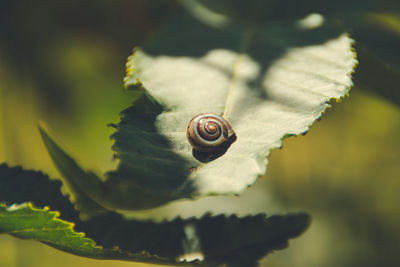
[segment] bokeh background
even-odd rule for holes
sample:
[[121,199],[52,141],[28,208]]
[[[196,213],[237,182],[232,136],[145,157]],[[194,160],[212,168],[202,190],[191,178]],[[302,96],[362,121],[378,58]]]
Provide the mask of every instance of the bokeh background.
[[[200,214],[213,208],[213,212],[237,213],[243,215],[264,212],[271,214],[305,210],[313,216],[311,227],[300,237],[291,241],[288,249],[276,252],[262,260],[262,266],[280,267],[293,266],[400,266],[400,207],[400,113],[399,88],[400,74],[393,65],[400,56],[398,50],[382,68],[375,61],[382,63],[380,55],[371,59],[360,57],[359,73],[354,78],[356,85],[341,103],[335,103],[312,128],[306,136],[287,138],[282,149],[271,152],[268,174],[261,178],[240,197],[215,197],[198,200],[195,214],[192,201],[181,201],[144,214],[133,215],[153,219],[172,218],[179,214],[187,217]],[[0,162],[7,162],[10,166],[21,165],[28,169],[42,170],[52,177],[60,177],[53,165],[42,142],[37,129],[38,121],[44,121],[66,150],[84,166],[102,173],[115,167],[116,162],[112,161],[111,141],[109,137],[114,130],[106,124],[119,121],[119,112],[131,104],[130,92],[124,92],[122,82],[125,72],[125,62],[133,47],[141,44],[151,37],[179,7],[174,1],[118,0],[57,1],[43,0],[39,2],[20,0],[16,1],[1,1],[0,10]],[[0,267],[45,266],[151,266],[145,264],[117,261],[102,261],[83,258],[59,251],[37,242],[22,240],[0,234]],[[391,42],[376,40],[373,48],[387,53],[400,47],[400,13],[376,13],[370,22],[390,37]],[[362,32],[354,31],[362,37]]]

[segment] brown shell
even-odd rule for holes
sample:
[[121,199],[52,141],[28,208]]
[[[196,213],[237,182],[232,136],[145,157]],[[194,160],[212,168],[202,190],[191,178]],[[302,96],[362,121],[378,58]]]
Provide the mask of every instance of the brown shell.
[[188,125],[187,130],[187,137],[189,142],[195,150],[203,152],[213,153],[220,150],[224,148],[231,143],[232,138],[235,134],[231,126],[225,119],[220,116],[212,114],[199,114],[191,119]]

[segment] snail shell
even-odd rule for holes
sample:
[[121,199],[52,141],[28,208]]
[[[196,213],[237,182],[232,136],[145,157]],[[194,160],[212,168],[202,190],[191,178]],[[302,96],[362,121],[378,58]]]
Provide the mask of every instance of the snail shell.
[[223,118],[219,116],[212,114],[200,114],[192,118],[187,128],[187,137],[189,142],[195,150],[199,151],[204,152],[212,153],[223,149],[230,145],[236,138],[236,136],[230,124]]

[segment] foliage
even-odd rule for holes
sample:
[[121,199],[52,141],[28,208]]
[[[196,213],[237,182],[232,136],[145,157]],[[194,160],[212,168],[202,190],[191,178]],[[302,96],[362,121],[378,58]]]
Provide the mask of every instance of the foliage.
[[[136,93],[134,105],[122,112],[121,122],[114,126],[118,131],[111,137],[116,140],[113,147],[120,162],[117,170],[108,172],[104,183],[91,172],[87,173],[74,164],[71,168],[67,162],[72,161],[46,133],[44,140],[50,153],[64,177],[79,195],[85,195],[107,209],[134,210],[158,206],[175,199],[224,194],[240,194],[260,176],[266,172],[267,157],[273,148],[281,147],[283,137],[307,133],[309,127],[329,105],[330,99],[339,99],[347,93],[352,83],[350,77],[356,61],[351,49],[351,40],[332,25],[325,25],[318,18],[310,17],[295,24],[284,22],[267,26],[257,25],[244,26],[239,24],[221,29],[206,26],[185,15],[178,15],[141,50],[136,49],[128,61],[125,85]],[[193,116],[200,113],[223,114],[232,124],[238,138],[225,153],[209,157],[192,151],[185,134],[187,124]],[[93,202],[89,207],[81,210],[92,210]],[[170,36],[178,31],[180,36]],[[65,161],[59,158],[63,153]],[[78,205],[85,206],[78,199]]]
[[[157,263],[182,264],[189,260],[193,264],[201,264],[193,260],[201,259],[203,263],[214,264],[224,263],[253,265],[262,256],[274,250],[286,248],[288,239],[297,236],[307,228],[310,219],[308,215],[301,213],[267,217],[263,214],[241,218],[234,216],[215,216],[205,215],[199,219],[193,218],[184,220],[179,218],[169,222],[156,223],[149,221],[126,220],[119,214],[112,212],[105,213],[87,221],[79,219],[78,213],[68,199],[59,192],[60,182],[51,180],[40,172],[26,171],[19,168],[11,168],[3,164],[0,168],[0,202],[13,204],[4,204],[0,205],[0,233],[8,233],[18,237],[37,240],[59,249],[82,256],[97,258],[130,260]],[[22,184],[31,185],[18,194],[9,190],[18,187]],[[58,211],[50,211],[48,206],[43,207],[43,203]],[[41,207],[36,209],[33,205]]]
[[[179,1],[193,18],[178,10],[158,33],[140,49],[136,49],[128,61],[125,85],[132,92],[133,105],[123,111],[120,124],[109,124],[117,130],[113,135],[115,156],[118,160],[118,168],[101,176],[92,171],[86,171],[60,147],[42,126],[39,131],[56,166],[71,190],[73,204],[59,192],[60,183],[49,179],[41,173],[0,165],[0,232],[43,242],[62,250],[86,257],[177,264],[183,260],[202,259],[191,264],[255,265],[262,256],[273,250],[286,248],[288,239],[298,236],[309,225],[309,216],[303,213],[271,216],[259,215],[240,218],[225,215],[157,222],[124,219],[116,210],[152,208],[177,199],[223,194],[240,194],[266,171],[267,157],[273,148],[282,147],[282,138],[306,133],[311,125],[330,106],[328,102],[346,95],[351,85],[351,75],[355,62],[351,39],[343,31],[343,27],[355,35],[362,65],[356,77],[361,83],[374,90],[385,84],[383,93],[397,103],[394,87],[399,77],[396,57],[392,57],[390,49],[383,51],[371,36],[379,36],[380,41],[390,44],[389,48],[397,46],[398,17],[393,9],[392,14],[372,13],[371,6],[379,12],[389,12],[376,7],[375,1],[358,0],[349,5],[343,1],[303,1],[300,5],[289,1],[252,1],[244,5],[242,1]],[[226,116],[234,126],[239,138],[227,151],[210,159],[193,154],[186,141],[184,130],[189,119],[195,114],[209,111]],[[369,74],[380,66],[375,76]],[[305,18],[312,11],[323,15],[313,14]]]

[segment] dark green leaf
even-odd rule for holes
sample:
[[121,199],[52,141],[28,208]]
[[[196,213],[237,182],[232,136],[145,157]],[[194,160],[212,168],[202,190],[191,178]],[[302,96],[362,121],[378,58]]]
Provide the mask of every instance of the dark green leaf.
[[[193,15],[201,21],[210,25],[218,27],[225,27],[229,25],[252,24],[268,24],[275,21],[283,21],[281,20],[294,21],[300,19],[312,13],[318,13],[331,18],[339,18],[346,14],[358,14],[375,7],[373,0],[355,0],[351,1],[343,0],[332,1],[328,0],[305,0],[301,1],[293,0],[249,0],[245,1],[239,0],[221,0],[217,1],[209,0],[178,0],[179,3]],[[384,1],[387,3],[379,5],[384,7],[389,1]]]
[[[309,17],[296,23],[285,21],[263,25],[246,24],[220,29],[207,26],[186,15],[182,15],[173,19],[152,41],[141,50],[137,48],[128,60],[125,86],[137,93],[133,106],[123,111],[121,121],[118,125],[111,124],[118,130],[112,137],[115,141],[113,148],[120,162],[117,170],[108,172],[103,182],[91,172],[84,171],[42,131],[42,135],[57,167],[77,194],[81,194],[83,199],[91,198],[99,205],[112,210],[128,210],[145,209],[164,204],[172,200],[222,194],[240,194],[266,171],[267,157],[272,149],[280,147],[284,137],[306,133],[311,125],[329,106],[328,101],[345,96],[352,84],[351,74],[356,63],[351,45],[353,41],[345,34],[328,24],[318,15]],[[236,133],[237,139],[228,150],[205,160],[193,151],[186,138],[186,127],[191,118],[200,113],[222,114],[231,124]]]
[[97,258],[105,258],[119,255],[118,251],[110,251],[104,250],[96,245],[94,241],[85,237],[83,233],[78,233],[73,230],[74,224],[60,219],[58,211],[51,211],[47,208],[39,209],[35,208],[29,203],[20,204],[16,204],[9,206],[0,203],[0,233],[8,233],[20,238],[37,240],[48,244],[62,250],[83,256]]
[[179,264],[200,258],[202,262],[196,261],[191,264],[200,265],[204,264],[213,265],[225,263],[231,266],[254,266],[261,257],[274,250],[285,248],[289,239],[297,236],[303,232],[308,226],[310,219],[308,215],[301,213],[267,217],[263,214],[239,218],[235,216],[226,217],[222,215],[216,216],[206,215],[199,219],[176,219],[170,222],[166,221],[159,223],[149,221],[127,220],[117,213],[112,212],[104,213],[87,221],[82,221],[67,198],[59,192],[60,182],[51,180],[40,172],[26,171],[19,168],[10,168],[2,163],[0,167],[0,233],[8,233],[18,237],[40,241],[59,249],[81,256],[96,258],[126,260],[159,263]]
[[82,188],[91,188],[90,192],[94,191],[97,195],[101,194],[101,179],[94,173],[89,171],[89,172],[84,171],[75,161],[57,145],[44,128],[42,124],[39,128],[40,133],[48,151],[54,163],[63,177],[69,177],[70,179],[65,180],[71,190],[74,194],[75,203],[84,216],[91,216],[105,211],[105,209],[94,201],[90,195],[95,193],[88,193],[88,190],[82,190]]
[[69,201],[69,197],[61,194],[60,190],[62,183],[58,180],[50,180],[48,176],[40,172],[28,170],[24,170],[20,167],[9,167],[5,164],[0,164],[0,203],[4,203],[8,206],[15,204],[22,204],[26,202],[33,202],[34,206],[42,208],[50,206],[52,210],[62,211],[61,219],[69,221],[77,220],[78,216],[78,212],[74,208],[73,204]]
[[[349,37],[327,26],[309,29],[305,21],[298,25],[286,24],[272,24],[267,28],[258,28],[221,30],[208,27],[184,16],[175,20],[149,44],[141,50],[136,50],[127,63],[126,87],[142,92],[147,97],[150,93],[155,104],[154,110],[144,109],[136,105],[122,112],[122,119],[114,136],[115,142],[114,148],[120,161],[117,171],[108,173],[108,182],[114,187],[130,185],[140,186],[147,191],[160,193],[162,199],[189,198],[206,195],[240,193],[255,181],[256,177],[265,173],[269,150],[282,146],[282,138],[307,132],[309,127],[328,106],[327,102],[333,98],[339,99],[347,93],[351,84],[351,73],[356,62]],[[238,138],[223,155],[207,163],[199,161],[186,139],[186,127],[191,118],[200,113],[221,114],[230,121]],[[137,204],[126,195],[124,204],[137,209],[141,203]],[[120,202],[107,198],[117,208]]]
[[367,13],[360,16],[351,16],[345,19],[344,23],[351,31],[357,42],[357,50],[359,54],[360,65],[355,76],[356,82],[363,87],[371,90],[385,97],[389,100],[400,105],[400,94],[398,87],[400,80],[400,57],[398,51],[400,44],[400,15],[392,14],[383,14]]

